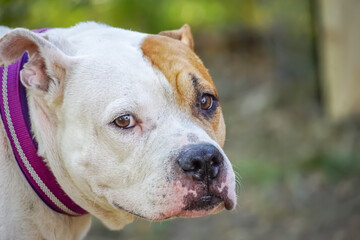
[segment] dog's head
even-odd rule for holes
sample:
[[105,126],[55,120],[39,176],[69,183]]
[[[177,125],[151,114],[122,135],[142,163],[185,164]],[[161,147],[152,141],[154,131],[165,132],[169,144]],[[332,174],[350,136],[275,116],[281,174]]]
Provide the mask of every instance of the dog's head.
[[32,126],[39,145],[39,153],[47,160],[59,183],[71,198],[88,211],[99,218],[110,228],[120,228],[137,216],[150,220],[160,220],[176,217],[193,217],[218,212],[224,208],[231,210],[236,205],[235,177],[230,163],[222,149],[225,137],[225,126],[217,92],[213,82],[202,62],[193,51],[193,40],[187,24],[179,30],[163,32],[158,35],[147,35],[87,22],[67,30],[55,29],[40,35],[24,29],[13,30],[0,40],[0,64],[12,63],[27,50],[31,58],[22,71],[22,82],[28,89]]

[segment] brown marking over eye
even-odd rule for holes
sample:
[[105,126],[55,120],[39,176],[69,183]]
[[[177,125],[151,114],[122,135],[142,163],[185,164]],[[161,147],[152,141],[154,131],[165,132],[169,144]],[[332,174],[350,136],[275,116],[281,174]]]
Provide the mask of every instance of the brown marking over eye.
[[[205,85],[212,90],[215,96],[217,96],[217,92],[211,77],[199,57],[188,47],[179,41],[168,37],[157,35],[149,35],[144,41],[141,47],[143,53],[155,67],[161,71],[167,79],[175,91],[175,97],[178,104],[191,115],[194,111],[192,110],[199,100],[197,97],[197,92],[194,87],[192,76],[196,76],[201,85]],[[200,122],[209,135],[219,142],[220,145],[223,145],[225,136],[225,126],[220,106],[219,109],[213,117],[209,121],[205,119],[200,120],[197,118],[193,117],[194,120]]]
[[193,88],[189,79],[189,72],[198,75],[207,82],[214,91],[216,91],[214,84],[207,70],[204,66],[202,62],[194,52],[190,48],[178,41],[164,36],[156,35],[151,35],[144,40],[141,48],[145,56],[147,56],[151,63],[159,69],[165,76],[180,96],[178,96],[180,101],[186,104],[194,99],[188,97],[188,93],[194,94]]

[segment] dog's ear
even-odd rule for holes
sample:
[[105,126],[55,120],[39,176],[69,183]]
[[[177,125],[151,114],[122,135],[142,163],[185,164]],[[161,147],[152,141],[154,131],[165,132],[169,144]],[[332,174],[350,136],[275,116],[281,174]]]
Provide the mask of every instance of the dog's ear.
[[65,78],[66,70],[71,64],[68,56],[67,56],[44,36],[26,29],[18,28],[7,33],[4,37],[0,39],[0,65],[9,65],[16,61],[27,51],[29,55],[29,61],[25,64],[23,69],[21,72],[21,81],[24,86],[28,88],[40,91],[46,91],[51,87],[50,84],[59,84],[59,82]]
[[159,33],[161,35],[170,37],[174,39],[179,40],[183,43],[190,47],[190,49],[194,50],[194,42],[190,27],[188,24],[184,24],[180,29],[167,31],[163,31]]

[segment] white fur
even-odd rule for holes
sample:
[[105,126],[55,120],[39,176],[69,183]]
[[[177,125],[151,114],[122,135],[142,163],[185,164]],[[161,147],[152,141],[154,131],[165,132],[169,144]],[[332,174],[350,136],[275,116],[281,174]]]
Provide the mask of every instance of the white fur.
[[[182,198],[191,191],[178,180],[170,182],[166,177],[170,175],[174,152],[189,143],[186,137],[190,132],[198,137],[197,141],[210,143],[217,147],[224,156],[227,179],[222,188],[229,186],[229,196],[235,203],[234,174],[229,161],[220,147],[208,134],[177,106],[171,86],[162,73],[155,69],[143,55],[140,48],[142,42],[147,35],[94,23],[83,23],[69,29],[53,29],[44,34],[54,46],[58,47],[67,57],[61,60],[67,67],[66,81],[62,105],[58,107],[52,104],[52,96],[59,84],[55,74],[48,72],[54,81],[46,94],[36,91],[29,85],[28,98],[32,127],[39,146],[39,153],[47,162],[64,191],[79,205],[101,220],[111,229],[119,229],[134,220],[134,213],[150,220],[160,220],[164,218],[180,216],[196,216],[216,212],[220,207],[211,211],[183,212]],[[25,180],[13,156],[1,122],[0,123],[0,237],[7,239],[80,239],[86,234],[90,223],[90,215],[79,217],[71,217],[59,214],[51,210],[39,199]],[[126,130],[114,127],[111,123],[116,117],[130,113],[135,114],[139,122],[135,128]],[[44,58],[52,58],[50,62],[56,61],[57,53]],[[26,72],[22,78],[33,77],[32,72]],[[115,206],[121,206],[122,210]]]

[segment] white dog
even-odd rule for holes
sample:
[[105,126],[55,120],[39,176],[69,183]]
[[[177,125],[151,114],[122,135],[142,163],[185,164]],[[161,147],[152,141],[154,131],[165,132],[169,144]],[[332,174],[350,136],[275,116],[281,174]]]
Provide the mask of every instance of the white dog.
[[157,35],[144,34],[90,22],[66,29],[45,29],[34,32],[26,29],[16,29],[0,28],[1,103],[0,144],[0,239],[82,239],[90,227],[90,214],[95,216],[111,229],[120,229],[136,217],[156,221],[177,217],[193,217],[216,213],[223,209],[233,209],[236,204],[234,172],[228,159],[221,148],[225,138],[225,127],[217,92],[208,71],[193,51],[193,41],[189,26],[185,25],[179,30],[162,32]]

